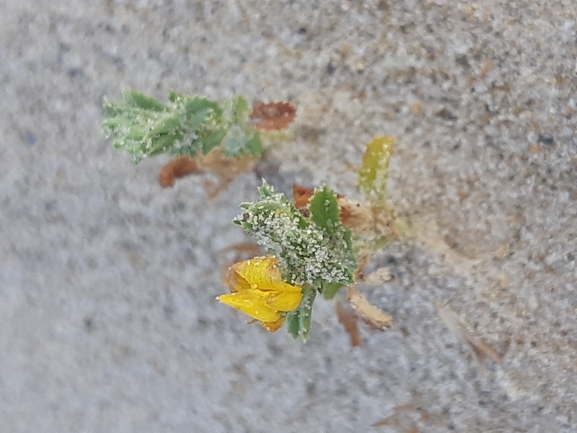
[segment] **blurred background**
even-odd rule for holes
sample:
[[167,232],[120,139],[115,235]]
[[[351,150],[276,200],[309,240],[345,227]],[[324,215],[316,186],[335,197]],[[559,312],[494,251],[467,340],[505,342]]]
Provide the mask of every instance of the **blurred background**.
[[[0,8],[0,431],[6,432],[494,432],[577,432],[577,274],[575,265],[577,244],[577,7],[573,0],[483,0],[475,2],[444,0],[318,1],[192,1],[188,0],[51,2],[4,0]],[[368,139],[384,134],[398,137],[389,180],[389,198],[401,217],[411,222],[412,234],[392,244],[371,263],[370,270],[386,266],[395,280],[358,289],[396,320],[390,330],[378,332],[361,329],[364,346],[352,348],[331,302],[317,301],[308,343],[294,341],[283,330],[271,335],[214,298],[227,290],[221,281],[221,268],[233,258],[224,248],[247,239],[231,221],[239,212],[238,203],[255,199],[260,179],[253,173],[243,174],[213,200],[208,200],[203,183],[212,177],[188,177],[165,191],[157,184],[157,172],[169,158],[148,159],[135,167],[100,134],[103,97],[118,99],[128,86],[166,101],[170,89],[220,100],[242,94],[252,101],[290,100],[299,110],[288,140],[272,145],[267,180],[284,192],[295,182],[311,188],[323,182],[352,198],[358,195],[355,173]],[[472,333],[502,356],[501,365],[488,358],[481,365],[438,314],[437,301],[469,323]]]

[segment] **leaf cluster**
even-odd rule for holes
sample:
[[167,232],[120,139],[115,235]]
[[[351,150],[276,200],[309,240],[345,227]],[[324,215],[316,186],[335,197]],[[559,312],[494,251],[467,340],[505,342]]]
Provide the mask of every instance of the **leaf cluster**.
[[244,203],[240,206],[246,211],[234,222],[243,226],[248,233],[254,236],[259,244],[268,252],[278,257],[284,278],[288,283],[303,287],[303,299],[298,308],[287,315],[287,330],[295,337],[306,338],[310,324],[311,309],[317,292],[322,294],[326,299],[332,299],[341,287],[354,283],[353,273],[357,266],[351,243],[351,231],[340,224],[339,209],[335,193],[326,186],[315,191],[309,202],[307,216],[302,213],[282,194],[275,193],[273,187],[265,182],[259,189],[261,200],[253,203]]
[[123,93],[123,101],[116,102],[106,99],[104,105],[104,114],[106,118],[102,125],[105,136],[113,139],[114,147],[132,156],[134,165],[144,158],[166,153],[175,156],[188,156],[207,155],[213,148],[220,147],[226,156],[234,157],[245,154],[258,155],[262,154],[262,145],[259,133],[250,122],[251,108],[244,97],[238,96],[219,104],[204,97],[195,95],[190,96],[174,92],[170,92],[169,101],[166,105],[153,98],[131,89],[125,89]]

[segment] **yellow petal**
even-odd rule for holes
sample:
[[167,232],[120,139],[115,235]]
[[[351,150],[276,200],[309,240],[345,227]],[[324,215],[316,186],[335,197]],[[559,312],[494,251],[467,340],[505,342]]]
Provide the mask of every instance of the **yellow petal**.
[[229,267],[228,284],[231,292],[233,293],[251,289],[254,288],[237,270],[237,265],[245,262],[241,262],[237,263],[230,268]]
[[249,316],[262,322],[276,322],[282,316],[278,311],[267,304],[265,295],[264,297],[259,290],[245,290],[245,291],[222,295],[217,298],[219,301],[241,311]]
[[259,257],[249,260],[237,263],[232,268],[239,276],[238,280],[244,280],[250,283],[251,287],[258,287],[258,289],[265,291],[278,291],[301,292],[302,288],[288,284],[283,281],[277,258],[273,256]]
[[288,312],[293,310],[298,307],[301,301],[302,297],[302,291],[297,292],[293,291],[286,291],[284,292],[265,292],[269,294],[266,298],[266,303],[272,308],[278,311]]

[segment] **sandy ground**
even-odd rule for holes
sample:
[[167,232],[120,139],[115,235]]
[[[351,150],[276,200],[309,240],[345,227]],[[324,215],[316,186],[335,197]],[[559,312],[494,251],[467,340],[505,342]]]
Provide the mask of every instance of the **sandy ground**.
[[[29,1],[3,0],[0,4],[0,426],[2,432],[493,432],[577,432],[577,225],[577,29],[575,0],[456,0],[306,1]],[[247,238],[229,221],[239,212],[238,203],[254,199],[259,181],[253,173],[241,176],[213,201],[207,201],[202,178],[183,179],[174,189],[161,190],[155,179],[166,159],[148,160],[135,167],[100,135],[102,97],[118,98],[123,87],[132,87],[165,99],[170,88],[221,100],[241,93],[252,101],[287,99],[300,110],[289,141],[274,145],[270,154],[281,166],[268,180],[284,191],[295,181],[309,187],[325,182],[351,197],[356,195],[354,171],[367,140],[383,133],[399,138],[391,167],[390,198],[401,215],[412,223],[414,234],[390,246],[371,266],[387,266],[395,280],[360,290],[396,319],[392,329],[381,334],[363,329],[364,347],[352,348],[329,303],[317,302],[308,343],[295,342],[282,331],[271,335],[213,298],[226,290],[220,281],[220,269],[231,257],[221,249]],[[501,365],[486,359],[483,373],[469,350],[441,321],[434,302],[446,303],[471,325],[472,331],[504,357]]]

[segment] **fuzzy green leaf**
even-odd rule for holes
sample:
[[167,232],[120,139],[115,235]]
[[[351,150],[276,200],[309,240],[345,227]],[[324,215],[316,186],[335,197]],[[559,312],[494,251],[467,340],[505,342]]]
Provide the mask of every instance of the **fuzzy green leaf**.
[[148,156],[155,156],[159,154],[165,153],[169,148],[173,147],[175,143],[181,138],[181,135],[177,133],[172,134],[164,134],[157,137],[152,141],[152,145],[149,150]]
[[[308,218],[302,215],[292,202],[288,201],[283,194],[276,194],[271,186],[265,183],[260,189],[261,200],[253,203],[245,203],[240,206],[246,211],[235,221],[246,229],[267,252],[277,257],[285,279],[289,283],[295,285],[312,284],[318,287],[323,283],[337,283],[341,285],[351,284],[353,280],[352,272],[357,266],[350,242],[350,230],[341,226],[337,217],[336,222],[330,231],[316,223],[312,216]],[[329,197],[335,194],[328,188],[324,196]]]
[[308,286],[303,287],[303,297],[299,306],[294,310],[288,313],[286,317],[287,327],[287,332],[296,339],[300,337],[305,342],[310,328],[313,304],[316,296],[316,292],[315,288],[307,285]]
[[263,146],[258,132],[256,132],[252,138],[248,139],[245,145],[245,148],[247,152],[251,155],[261,155],[263,151]]
[[326,300],[330,300],[333,299],[343,285],[339,283],[323,283],[321,286],[321,292],[323,296]]
[[172,102],[181,102],[184,107],[187,117],[190,119],[200,114],[214,112],[216,117],[220,117],[222,114],[222,110],[219,105],[215,102],[208,99],[204,97],[196,96],[180,96]]
[[339,209],[334,191],[333,191],[325,185],[321,190],[315,190],[314,194],[309,201],[309,209],[312,221],[318,226],[330,233],[334,232],[340,228]]
[[245,144],[248,141],[245,132],[239,127],[235,125],[230,128],[222,140],[221,145],[226,155],[235,156],[242,154],[244,150]]
[[159,118],[152,126],[148,134],[151,137],[164,134],[168,134],[173,133],[181,129],[181,123],[180,116],[176,115]]
[[258,187],[258,189],[261,199],[271,198],[275,198],[276,193],[275,195],[274,187],[267,182],[267,181],[263,179],[263,183],[262,186]]
[[226,130],[217,130],[209,132],[206,136],[202,136],[198,138],[199,147],[204,155],[208,154],[213,148],[220,146],[226,134]]
[[241,96],[238,96],[223,103],[223,115],[224,119],[232,124],[240,125],[248,121],[251,109],[248,103],[245,98]]
[[132,89],[126,89],[122,92],[125,101],[127,105],[146,110],[159,111],[163,111],[165,108],[165,106],[154,98],[145,95]]

